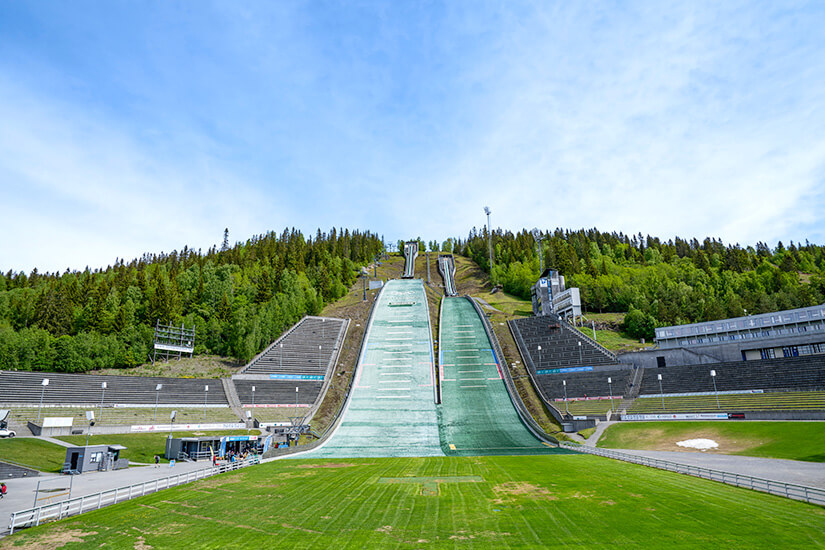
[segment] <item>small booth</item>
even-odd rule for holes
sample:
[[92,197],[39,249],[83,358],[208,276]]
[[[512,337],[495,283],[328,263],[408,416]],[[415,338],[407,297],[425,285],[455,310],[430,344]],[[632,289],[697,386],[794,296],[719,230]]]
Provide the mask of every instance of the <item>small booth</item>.
[[63,467],[62,473],[77,474],[93,471],[104,471],[128,468],[129,463],[128,459],[120,458],[119,453],[127,448],[121,445],[92,445],[88,446],[68,447],[66,450],[66,456]]
[[226,457],[228,453],[241,454],[245,452],[264,453],[269,450],[272,442],[272,434],[266,435],[220,435],[193,437],[167,438],[165,454],[165,458],[177,460],[188,460],[211,459],[213,454],[219,457]]

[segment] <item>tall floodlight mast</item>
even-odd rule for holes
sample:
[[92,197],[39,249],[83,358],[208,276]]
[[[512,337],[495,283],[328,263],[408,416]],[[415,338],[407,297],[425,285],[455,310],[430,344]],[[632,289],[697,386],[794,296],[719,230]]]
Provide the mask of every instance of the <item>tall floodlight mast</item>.
[[490,217],[491,211],[489,207],[485,205],[484,211],[487,216],[488,241],[489,258],[490,264],[491,274],[492,276],[493,258],[492,245],[491,236],[491,232]]
[[538,228],[532,228],[531,233],[538,246],[538,253],[540,265],[540,273],[543,273],[543,256],[541,246],[542,235]]

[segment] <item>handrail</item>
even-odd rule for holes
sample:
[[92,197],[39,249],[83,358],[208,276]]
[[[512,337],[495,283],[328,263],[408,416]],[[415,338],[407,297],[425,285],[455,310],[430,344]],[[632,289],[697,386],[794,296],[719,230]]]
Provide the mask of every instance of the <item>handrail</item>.
[[656,468],[693,476],[775,495],[819,505],[825,505],[825,489],[788,483],[718,470],[625,453],[594,447],[589,447],[561,442],[560,446],[564,448]]
[[488,339],[493,347],[501,374],[512,403],[516,411],[523,423],[539,440],[558,445],[558,440],[545,432],[528,411],[521,398],[513,381],[505,358],[491,325],[489,321],[474,298],[467,296],[465,297],[470,301],[479,317]]
[[46,521],[60,519],[92,510],[176,486],[199,480],[204,478],[260,463],[260,457],[254,456],[246,460],[238,462],[233,462],[144,482],[116,488],[66,500],[55,503],[22,510],[12,513],[9,528],[9,534],[13,534],[16,529],[36,526]]

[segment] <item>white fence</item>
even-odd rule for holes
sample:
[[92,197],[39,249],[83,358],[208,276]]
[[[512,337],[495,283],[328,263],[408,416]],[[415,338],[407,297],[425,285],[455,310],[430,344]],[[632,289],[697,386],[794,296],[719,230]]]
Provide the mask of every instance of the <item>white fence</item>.
[[79,514],[163,490],[255,464],[260,462],[259,457],[255,456],[246,460],[198,470],[100,492],[55,503],[24,510],[12,513],[8,533],[13,534],[16,529],[36,526],[48,521],[52,521]]
[[818,488],[787,483],[695,466],[641,456],[618,452],[606,449],[577,445],[561,442],[560,447],[576,451],[588,453],[688,475],[763,492],[796,500],[804,501],[812,504],[825,505],[825,490]]

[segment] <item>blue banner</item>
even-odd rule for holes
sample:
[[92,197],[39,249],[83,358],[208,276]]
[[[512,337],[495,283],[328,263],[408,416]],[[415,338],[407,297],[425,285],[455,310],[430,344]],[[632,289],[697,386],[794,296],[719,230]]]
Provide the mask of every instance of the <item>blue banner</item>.
[[269,377],[271,379],[288,380],[312,380],[323,381],[325,376],[321,375],[308,375],[286,374],[270,374]]
[[571,367],[567,368],[547,369],[540,369],[535,372],[540,375],[545,374],[555,374],[577,372],[593,371],[593,366],[586,366],[584,367]]

